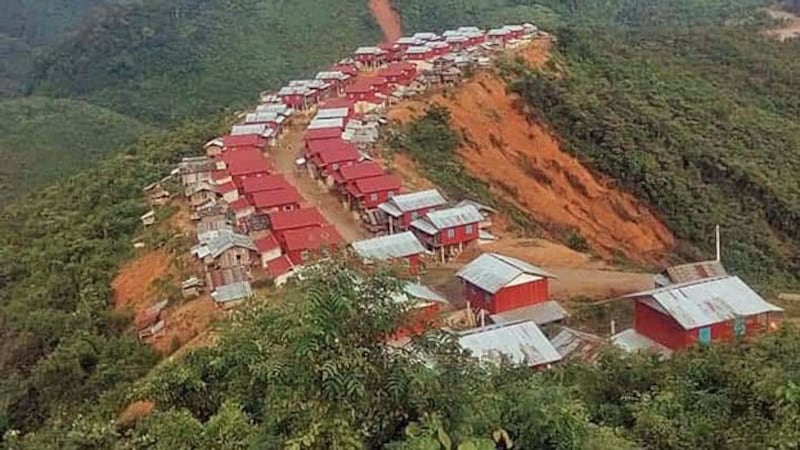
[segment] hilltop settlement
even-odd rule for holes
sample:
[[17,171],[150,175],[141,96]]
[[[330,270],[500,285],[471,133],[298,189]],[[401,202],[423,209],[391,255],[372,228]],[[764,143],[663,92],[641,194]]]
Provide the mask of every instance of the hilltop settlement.
[[[387,169],[379,157],[378,145],[388,108],[402,100],[458,83],[477,71],[491,69],[497,55],[527,45],[534,39],[555,39],[528,23],[487,30],[467,26],[439,33],[425,32],[403,37],[395,42],[357,48],[352,55],[308,79],[292,80],[279,90],[262,92],[254,109],[244,113],[228,134],[209,141],[196,157],[184,158],[170,177],[179,181],[191,212],[195,232],[191,256],[203,270],[181,284],[185,298],[208,291],[219,308],[228,310],[249,300],[264,280],[279,287],[337,249],[367,265],[392,264],[409,278],[398,300],[413,305],[413,321],[390,338],[397,346],[430,326],[452,328],[463,347],[481,360],[506,360],[534,368],[544,368],[570,358],[592,359],[603,345],[614,345],[629,351],[653,351],[665,357],[690,345],[729,341],[775,330],[781,323],[782,309],[765,301],[741,279],[726,272],[719,259],[668,268],[654,280],[651,290],[629,294],[622,299],[633,304],[633,326],[606,338],[568,326],[570,313],[550,297],[551,273],[518,258],[479,249],[498,238],[491,231],[497,211],[467,198],[448,198],[436,188],[407,191],[403,178]],[[454,277],[462,288],[458,298],[441,293],[420,281],[428,267],[458,264]],[[166,325],[162,312],[167,303],[160,302],[138,316],[135,325],[142,339],[156,339]],[[141,217],[144,227],[156,224],[157,210],[172,200],[161,182],[144,188],[153,209]],[[336,207],[346,219],[333,218],[299,181],[337,199]],[[275,155],[291,151],[292,167],[280,169]],[[289,143],[297,129],[303,134],[296,146]],[[458,261],[472,254],[478,255],[462,266]]]

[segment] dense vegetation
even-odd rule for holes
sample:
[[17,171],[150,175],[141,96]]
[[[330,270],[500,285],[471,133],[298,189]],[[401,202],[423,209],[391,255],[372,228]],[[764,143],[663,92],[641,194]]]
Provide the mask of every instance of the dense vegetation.
[[176,157],[197,147],[214,133],[216,124],[196,123],[169,134],[155,134],[145,138],[118,156],[80,174],[24,197],[0,212],[0,430],[11,426],[24,432],[35,429],[48,420],[72,420],[76,412],[104,398],[118,399],[123,387],[147,372],[157,359],[126,330],[129,319],[112,314],[108,307],[111,298],[110,281],[121,260],[130,253],[132,236],[138,225],[138,217],[146,210],[141,193],[142,186],[166,174]]
[[709,253],[711,245],[709,230],[717,223],[723,227],[725,263],[754,282],[778,286],[796,284],[800,265],[800,155],[800,77],[800,45],[770,41],[750,22],[739,21],[737,26],[722,23],[722,19],[739,17],[741,2],[720,1],[717,9],[683,10],[684,5],[663,5],[659,15],[650,15],[648,9],[640,10],[640,2],[619,2],[624,5],[608,21],[617,28],[598,20],[592,27],[578,22],[560,31],[558,53],[548,69],[515,77],[512,86],[523,98],[536,118],[545,120],[563,140],[566,148],[598,170],[607,173],[658,209],[677,236]]
[[800,335],[794,329],[755,343],[695,350],[666,361],[642,355],[626,359],[615,353],[604,354],[596,366],[573,364],[542,372],[480,365],[459,350],[451,334],[435,331],[418,338],[410,348],[392,348],[382,338],[403,323],[405,309],[390,297],[399,288],[396,280],[381,272],[363,279],[341,262],[312,270],[280,297],[263,300],[236,316],[215,347],[195,351],[186,358],[161,365],[131,390],[127,400],[154,400],[155,412],[135,422],[114,423],[113,411],[97,408],[24,438],[9,436],[11,448],[224,449],[267,448],[312,449],[388,448],[393,450],[494,449],[494,438],[505,435],[520,449],[690,449],[795,448],[800,434]]
[[561,23],[558,15],[550,8],[544,6],[542,1],[528,0],[448,0],[438,1],[416,0],[393,0],[393,4],[400,14],[404,26],[408,32],[417,31],[441,31],[445,29],[463,26],[495,27],[507,23],[531,22],[552,30]]
[[158,125],[184,118],[202,117],[226,107],[253,100],[260,90],[277,87],[291,77],[307,76],[354,50],[356,46],[379,41],[380,33],[362,0],[339,0],[321,5],[317,0],[245,0],[241,1],[159,0],[105,8],[55,51],[40,60],[36,68],[34,93],[79,98]]
[[49,46],[55,43],[80,22],[91,9],[100,5],[110,3],[115,0],[38,0],[34,1],[16,0],[7,0],[2,3],[3,10],[0,16],[0,96],[18,93],[25,82],[37,54],[45,52]]
[[34,191],[94,165],[107,154],[133,143],[141,134],[152,131],[151,127],[122,115],[78,101],[63,99],[50,99],[38,97],[24,97],[0,101],[0,159],[3,163],[0,167],[0,208],[10,200],[23,193]]

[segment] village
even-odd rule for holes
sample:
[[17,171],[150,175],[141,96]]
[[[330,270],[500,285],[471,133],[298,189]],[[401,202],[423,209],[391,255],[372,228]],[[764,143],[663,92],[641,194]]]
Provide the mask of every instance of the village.
[[[613,323],[608,337],[570,325],[570,312],[551,297],[551,283],[557,276],[520,258],[503,253],[480,250],[499,238],[493,228],[499,212],[470,198],[449,198],[436,187],[410,190],[404,177],[392,171],[382,158],[378,143],[387,126],[386,111],[400,101],[459,84],[473,72],[492,69],[497,56],[540,40],[556,39],[528,23],[487,30],[466,26],[440,33],[424,32],[379,45],[357,48],[352,55],[310,79],[291,81],[279,90],[260,92],[258,106],[244,113],[228,134],[207,142],[197,157],[184,158],[170,176],[184,189],[178,195],[165,189],[163,181],[144,188],[152,209],[140,218],[145,228],[157,225],[158,210],[179,197],[189,205],[194,232],[191,258],[201,270],[181,282],[181,294],[186,300],[206,291],[220,310],[229,310],[251,300],[264,281],[279,287],[335,251],[345,252],[367,267],[385,263],[399,269],[409,278],[398,300],[414,306],[409,325],[391,336],[392,345],[403,345],[415,334],[431,326],[447,328],[456,334],[462,346],[478,358],[543,368],[571,358],[591,361],[606,344],[628,351],[650,351],[665,357],[698,343],[728,342],[778,329],[784,310],[766,301],[737,276],[727,274],[718,251],[716,259],[667,268],[652,280],[650,289],[624,293],[615,300],[632,304],[632,327],[617,331]],[[169,323],[163,312],[169,302],[161,299],[136,316],[134,325],[143,341],[158,340]],[[427,272],[444,267],[458,290],[443,292],[425,283]]]

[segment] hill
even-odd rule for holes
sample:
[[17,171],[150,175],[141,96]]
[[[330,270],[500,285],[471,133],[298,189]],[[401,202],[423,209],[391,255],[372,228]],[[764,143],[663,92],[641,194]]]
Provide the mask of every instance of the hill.
[[27,97],[0,101],[0,158],[4,162],[0,168],[0,207],[21,194],[36,190],[94,165],[98,160],[115,151],[134,142],[141,133],[152,132],[153,128],[123,115],[79,101],[64,99],[50,99],[39,97]]
[[[800,126],[796,120],[800,111],[800,85],[797,78],[800,47],[766,38],[762,31],[765,18],[760,15],[738,15],[741,2],[725,2],[717,17],[694,27],[694,21],[709,14],[703,7],[691,15],[680,5],[664,6],[660,13],[672,17],[672,25],[651,22],[651,13],[630,6],[607,25],[599,21],[591,26],[576,23],[562,30],[556,62],[543,70],[518,69],[510,86],[527,102],[532,119],[545,121],[562,139],[566,149],[598,171],[617,179],[624,187],[655,207],[678,237],[690,245],[677,249],[684,257],[698,257],[696,249],[711,255],[713,225],[720,224],[723,230],[723,258],[730,268],[765,286],[797,285],[800,266],[800,178]],[[737,22],[726,21],[727,17],[741,17]]]
[[380,41],[380,31],[362,0],[341,0],[325,3],[324,8],[315,0],[282,1],[278,0],[212,1],[190,0],[159,0],[104,8],[81,27],[77,33],[38,62],[33,81],[34,93],[82,99],[155,124],[172,123],[180,119],[201,117],[250,100],[261,90],[276,87],[291,77],[308,76],[353,50],[356,46]]
[[58,41],[74,27],[94,8],[101,5],[120,1],[112,0],[39,0],[35,1],[9,0],[3,2],[3,13],[0,17],[0,96],[18,93],[23,86],[36,56]]

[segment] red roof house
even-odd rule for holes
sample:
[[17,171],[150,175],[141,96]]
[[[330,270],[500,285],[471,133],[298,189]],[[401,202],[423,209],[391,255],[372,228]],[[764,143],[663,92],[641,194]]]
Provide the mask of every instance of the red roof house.
[[237,186],[231,181],[218,186],[217,189],[218,193],[222,195],[222,197],[226,202],[230,203],[234,202],[239,199],[239,192]]
[[229,151],[224,153],[221,158],[222,164],[235,180],[248,176],[259,174],[263,174],[267,175],[274,171],[273,165],[262,155],[260,151],[254,149],[248,150],[243,150]]
[[321,252],[326,249],[333,249],[343,244],[343,239],[333,226],[327,224],[320,227],[308,227],[288,230],[284,231],[279,234],[279,239],[286,254],[293,264],[298,265],[308,262],[310,258],[320,256]]
[[332,138],[330,139],[321,139],[309,141],[306,144],[306,148],[305,155],[307,158],[312,157],[324,151],[331,151],[345,149],[350,149],[355,150],[355,145],[340,138]]
[[325,150],[317,153],[310,159],[308,166],[312,177],[326,178],[331,173],[340,169],[340,168],[352,165],[359,161],[361,157],[360,153],[352,146],[348,147],[342,147]]
[[251,147],[264,148],[267,143],[267,139],[255,134],[251,134],[247,135],[236,135],[238,136],[227,135],[222,137],[223,146],[225,150],[235,149],[241,147]]
[[320,227],[327,222],[317,208],[301,208],[291,211],[282,211],[269,213],[268,217],[271,229],[276,233],[287,230],[309,227]]
[[371,82],[363,78],[357,79],[350,85],[345,88],[345,94],[348,99],[354,102],[364,101],[369,102],[374,102],[377,100],[376,89]]
[[339,128],[334,127],[332,128],[320,128],[307,131],[304,136],[304,140],[307,146],[309,142],[317,140],[340,139],[343,131]]
[[362,161],[352,165],[340,167],[339,170],[333,171],[331,172],[335,184],[339,185],[344,190],[346,190],[348,185],[359,179],[379,176],[384,174],[384,170],[377,162],[371,161]]
[[381,94],[388,95],[392,93],[392,87],[389,82],[385,77],[379,76],[375,76],[377,77],[366,78],[372,86],[374,91]]
[[331,71],[338,71],[351,76],[352,77],[358,75],[358,68],[353,64],[338,64],[331,67]]
[[287,180],[280,173],[275,175],[267,175],[259,177],[253,177],[244,179],[241,186],[243,194],[248,195],[265,191],[272,191],[291,187]]
[[495,253],[486,253],[475,259],[461,269],[456,275],[463,283],[466,298],[474,308],[487,310],[490,314],[495,314],[544,303],[549,300],[549,279],[554,278],[551,274],[537,267],[515,258]]
[[392,196],[400,192],[402,185],[402,181],[399,176],[386,174],[374,177],[358,179],[353,182],[348,188],[348,193],[351,198],[351,208],[368,210],[375,208],[380,204],[386,201]]
[[393,84],[408,85],[413,81],[417,74],[417,70],[415,64],[404,62],[396,62],[398,63],[393,63],[378,72],[378,76],[385,78],[388,82]]
[[384,58],[386,62],[392,62],[399,61],[402,56],[402,48],[394,43],[383,43],[379,45],[379,48],[385,52],[385,56]]
[[276,286],[282,285],[291,274],[294,268],[294,266],[290,259],[285,255],[281,255],[281,256],[268,262],[266,269],[268,274],[273,280]]
[[233,212],[236,219],[238,221],[245,219],[251,215],[255,213],[255,209],[250,200],[246,197],[240,195],[240,198],[233,202],[228,205],[230,211]]
[[256,192],[251,197],[257,213],[267,213],[275,211],[292,211],[300,208],[301,197],[297,190],[292,186],[285,188],[276,190]]
[[277,240],[274,235],[270,234],[255,241],[255,245],[261,258],[262,268],[267,268],[270,261],[280,258],[282,255],[282,250]]
[[215,185],[221,185],[232,181],[232,178],[230,174],[227,170],[216,170],[212,172],[211,177]]

